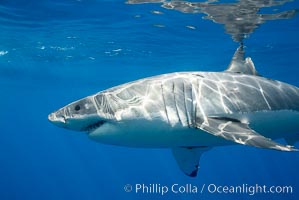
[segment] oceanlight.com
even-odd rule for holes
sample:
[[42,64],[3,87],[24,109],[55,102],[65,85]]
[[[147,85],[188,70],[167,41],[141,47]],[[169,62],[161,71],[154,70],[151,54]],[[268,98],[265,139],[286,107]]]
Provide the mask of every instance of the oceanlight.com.
[[174,194],[201,194],[205,193],[214,194],[245,194],[251,196],[257,194],[293,194],[293,187],[289,185],[289,186],[286,185],[282,186],[278,185],[274,186],[261,185],[257,184],[253,185],[246,184],[236,185],[228,185],[206,184],[199,185],[189,184],[181,184],[173,183],[175,184],[166,185],[155,183],[151,184],[126,184],[124,187],[124,191],[129,193],[144,194],[149,194],[166,195],[171,193]]

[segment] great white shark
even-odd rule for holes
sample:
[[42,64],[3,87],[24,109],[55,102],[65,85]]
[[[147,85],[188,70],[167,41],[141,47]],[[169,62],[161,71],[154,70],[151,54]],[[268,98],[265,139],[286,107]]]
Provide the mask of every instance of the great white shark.
[[[292,146],[299,138],[299,88],[282,82],[263,77],[258,74],[252,61],[248,56],[245,60],[243,46],[240,46],[236,51],[227,70],[223,72],[182,72],[166,74],[142,79],[114,87],[73,102],[50,114],[47,118],[57,126],[73,130],[86,132],[89,138],[102,143],[132,147],[163,148],[171,148],[174,156],[181,170],[186,174],[192,177],[196,176],[199,168],[199,161],[201,154],[213,147],[234,144],[234,143],[262,148],[284,151],[298,151]],[[284,138],[288,144],[286,145],[275,142],[274,139]]]

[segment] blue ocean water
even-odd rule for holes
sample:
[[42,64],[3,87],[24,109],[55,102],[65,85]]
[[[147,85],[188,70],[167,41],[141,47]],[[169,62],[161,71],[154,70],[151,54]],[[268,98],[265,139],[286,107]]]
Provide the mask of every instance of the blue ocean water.
[[[299,153],[280,152],[238,145],[215,148],[205,153],[201,159],[198,178],[186,177],[179,169],[169,149],[138,149],[105,145],[89,140],[85,134],[73,132],[53,126],[47,119],[48,114],[70,102],[110,87],[137,79],[159,74],[178,71],[221,71],[225,69],[238,45],[225,31],[224,26],[201,18],[206,15],[202,13],[186,13],[162,8],[159,3],[129,4],[122,0],[13,0],[0,0],[0,73],[1,105],[0,120],[1,124],[0,145],[0,199],[6,200],[19,199],[147,199],[299,199],[299,177],[298,173]],[[246,54],[252,58],[259,73],[266,77],[283,81],[298,86],[299,19],[296,15],[289,19],[268,21],[257,28],[244,40]],[[130,183],[133,188],[138,184],[170,188],[174,184],[181,186],[191,185],[199,188],[197,194],[189,191],[176,193],[172,192],[163,195],[159,192],[125,192],[124,187]],[[263,193],[251,194],[248,187],[257,185],[262,186],[292,186],[292,193]],[[212,192],[207,190],[208,185],[213,190],[213,185],[222,186],[245,186],[248,190],[242,194]],[[271,11],[278,12],[299,8],[298,0],[274,7]]]

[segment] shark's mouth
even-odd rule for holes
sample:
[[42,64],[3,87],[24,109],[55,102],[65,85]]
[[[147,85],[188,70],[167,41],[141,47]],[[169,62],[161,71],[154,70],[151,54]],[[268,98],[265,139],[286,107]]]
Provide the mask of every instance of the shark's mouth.
[[104,121],[102,120],[100,121],[99,121],[88,126],[82,129],[82,131],[86,131],[88,134],[95,130],[96,129],[100,127],[107,122]]

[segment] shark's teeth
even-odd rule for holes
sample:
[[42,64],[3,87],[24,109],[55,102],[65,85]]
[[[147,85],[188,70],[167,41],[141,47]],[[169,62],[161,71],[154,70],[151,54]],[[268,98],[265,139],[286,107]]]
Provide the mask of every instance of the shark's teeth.
[[105,122],[106,121],[99,121],[95,123],[90,125],[83,129],[83,131],[87,131],[88,133],[91,132],[96,129],[103,125]]

